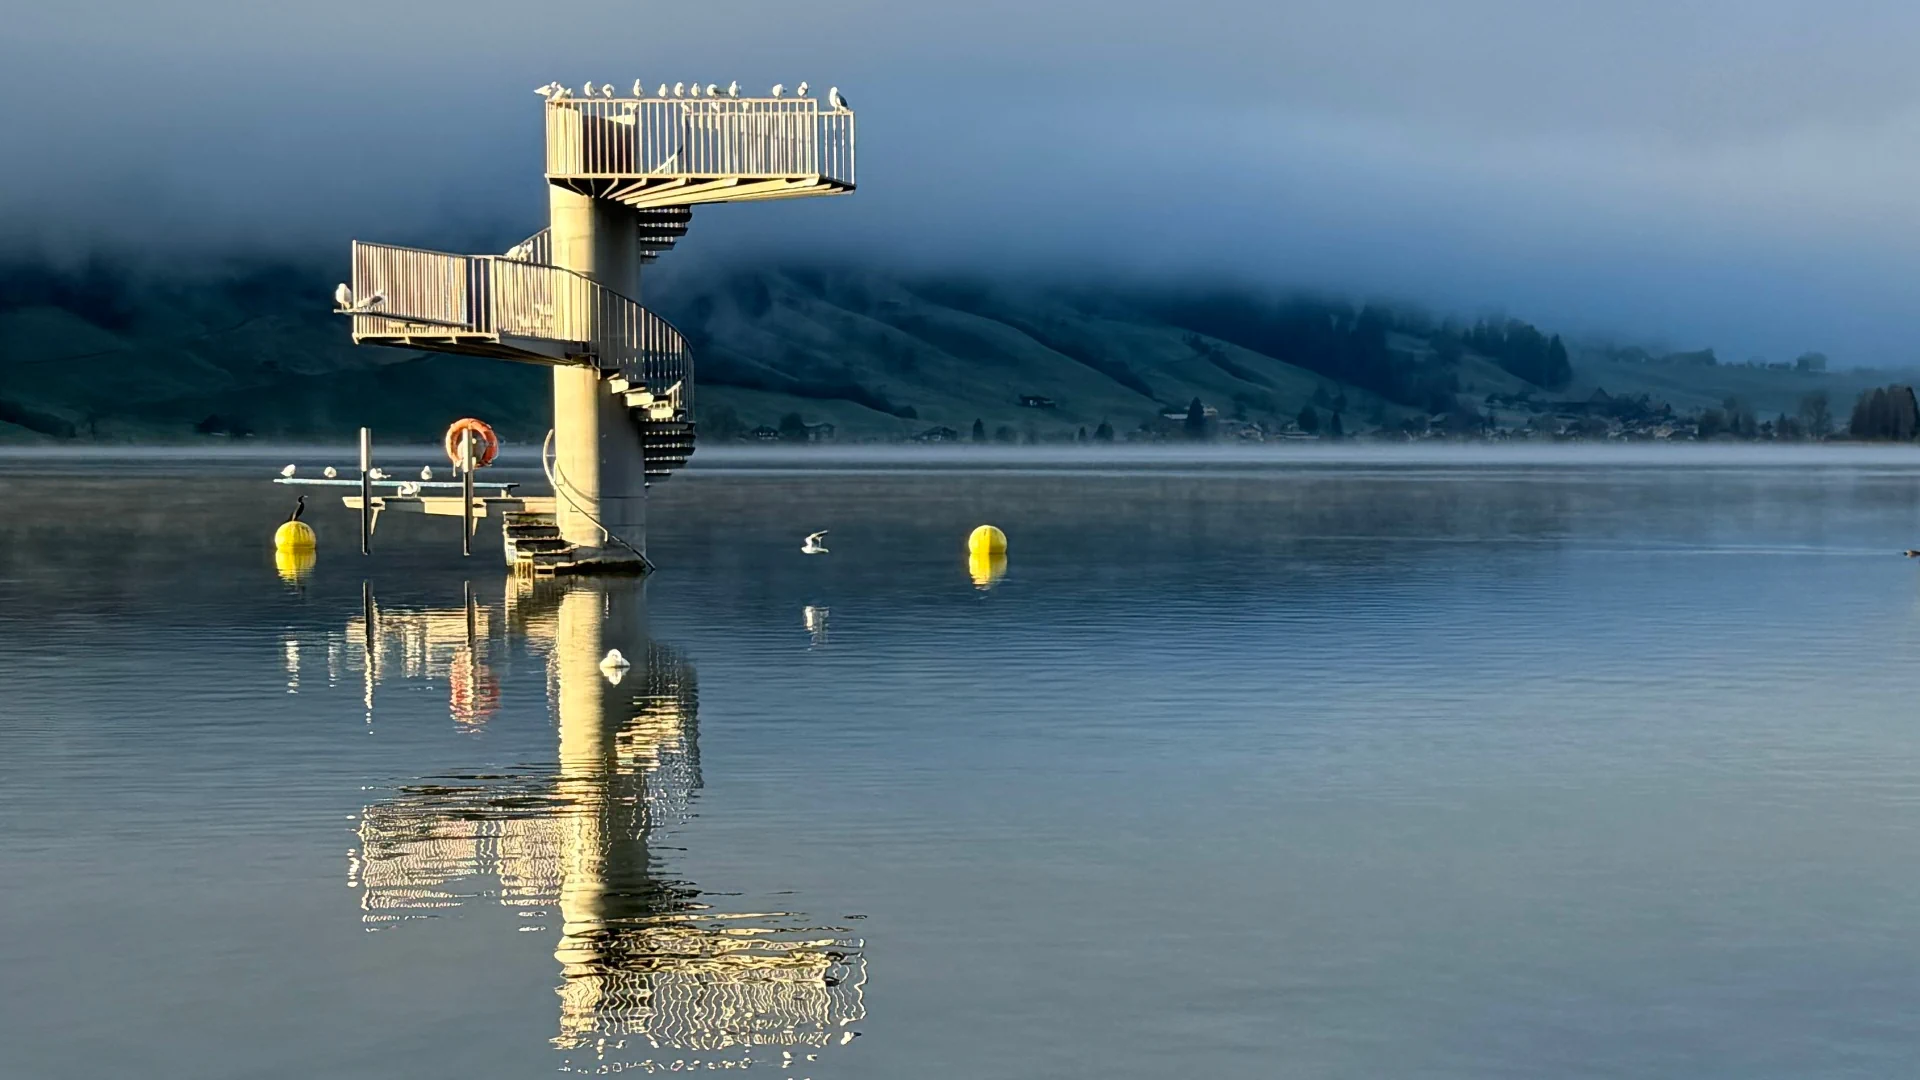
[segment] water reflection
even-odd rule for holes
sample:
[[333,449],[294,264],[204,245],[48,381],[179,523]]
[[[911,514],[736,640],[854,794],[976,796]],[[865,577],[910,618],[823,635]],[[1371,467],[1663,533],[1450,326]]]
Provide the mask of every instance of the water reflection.
[[989,590],[1004,578],[1007,567],[1007,558],[1004,552],[974,551],[969,553],[969,575],[976,588],[982,591]]
[[[539,582],[513,581],[499,613],[470,596],[459,609],[384,611],[371,599],[347,627],[347,641],[364,641],[368,689],[386,677],[446,677],[456,724],[500,722],[497,662],[520,650],[544,657],[547,695],[559,729],[556,761],[549,769],[446,777],[406,785],[363,810],[348,873],[371,931],[474,903],[499,903],[523,917],[522,931],[557,930],[558,1020],[555,1048],[590,1052],[599,1063],[667,1070],[700,1063],[761,1064],[847,1040],[864,1014],[865,961],[860,941],[787,912],[723,912],[704,902],[696,885],[664,877],[648,845],[685,820],[701,778],[697,741],[698,679],[679,652],[648,637],[641,583],[627,581]],[[600,659],[616,647],[632,666],[616,684],[602,675]]]

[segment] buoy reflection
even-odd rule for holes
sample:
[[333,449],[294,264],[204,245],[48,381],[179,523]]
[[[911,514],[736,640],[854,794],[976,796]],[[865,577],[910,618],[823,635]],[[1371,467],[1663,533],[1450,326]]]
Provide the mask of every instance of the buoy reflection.
[[1007,558],[1004,552],[997,552],[986,549],[970,551],[968,563],[970,576],[975,587],[983,591],[990,589],[1001,581],[1006,572]]
[[[377,633],[354,621],[346,639],[402,637],[415,645],[381,673],[403,673],[416,656],[430,678],[439,664],[520,653],[544,654],[544,682],[558,734],[552,767],[439,778],[404,786],[362,810],[348,872],[369,929],[381,930],[468,904],[501,904],[522,916],[518,929],[556,934],[558,1020],[553,1047],[574,1055],[567,1066],[672,1071],[692,1063],[775,1064],[766,1054],[843,1045],[864,1015],[865,963],[861,941],[842,928],[821,928],[788,911],[720,911],[691,883],[662,877],[652,849],[659,836],[683,823],[701,780],[697,738],[698,690],[695,671],[675,649],[649,639],[640,582],[619,580],[550,582],[519,579],[509,585],[502,616],[483,604],[439,612],[379,612]],[[627,666],[617,684],[607,678],[602,664],[616,650]],[[491,722],[549,722],[548,716],[515,717],[508,711]]]
[[316,551],[313,547],[299,548],[276,547],[274,561],[276,570],[281,579],[289,584],[302,584],[309,577],[317,561]]

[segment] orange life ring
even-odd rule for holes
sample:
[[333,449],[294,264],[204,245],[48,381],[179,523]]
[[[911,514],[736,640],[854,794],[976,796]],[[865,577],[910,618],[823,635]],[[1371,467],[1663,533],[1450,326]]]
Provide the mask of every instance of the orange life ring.
[[446,432],[444,447],[449,459],[457,469],[460,464],[460,439],[463,433],[472,436],[475,467],[486,467],[492,463],[499,451],[499,440],[493,429],[483,421],[473,418],[463,418],[453,423]]

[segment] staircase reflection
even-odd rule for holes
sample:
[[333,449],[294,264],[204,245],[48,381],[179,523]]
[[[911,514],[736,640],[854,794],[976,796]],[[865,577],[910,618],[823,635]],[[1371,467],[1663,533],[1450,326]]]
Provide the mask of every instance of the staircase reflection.
[[[698,1052],[703,1060],[752,1061],[754,1047],[803,1049],[848,1041],[864,1013],[865,962],[860,941],[785,912],[722,913],[702,901],[697,887],[660,877],[648,843],[685,820],[691,795],[699,786],[696,673],[675,650],[648,638],[641,581],[516,578],[498,615],[470,597],[463,609],[384,612],[369,598],[347,639],[365,641],[368,701],[384,673],[447,674],[456,723],[482,722],[500,698],[490,661],[517,646],[546,657],[548,697],[558,721],[558,763],[546,771],[450,777],[404,786],[391,798],[364,808],[348,873],[371,929],[477,902],[496,902],[519,912],[530,930],[559,920],[559,1025],[553,1044],[563,1050],[590,1049],[606,1060],[631,1037],[664,1051]],[[623,673],[603,674],[599,660],[617,647],[632,665]],[[673,1060],[631,1063],[673,1069]],[[495,628],[524,642],[496,640]]]

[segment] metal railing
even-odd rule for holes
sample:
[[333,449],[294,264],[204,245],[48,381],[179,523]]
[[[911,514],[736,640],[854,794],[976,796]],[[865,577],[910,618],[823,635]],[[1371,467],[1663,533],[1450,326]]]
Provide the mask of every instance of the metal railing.
[[459,335],[514,336],[570,345],[574,359],[623,376],[671,404],[676,417],[692,418],[693,361],[683,338],[675,328],[634,301],[573,271],[503,256],[468,256],[354,241],[352,294],[364,303],[381,298],[370,311],[353,313],[355,338],[428,338]]
[[543,265],[553,265],[551,228],[543,229],[510,248],[502,257],[507,259]]
[[723,177],[766,178],[819,177],[852,186],[855,180],[854,114],[847,110],[823,109],[815,99],[566,99],[547,102],[547,172],[550,177]]

